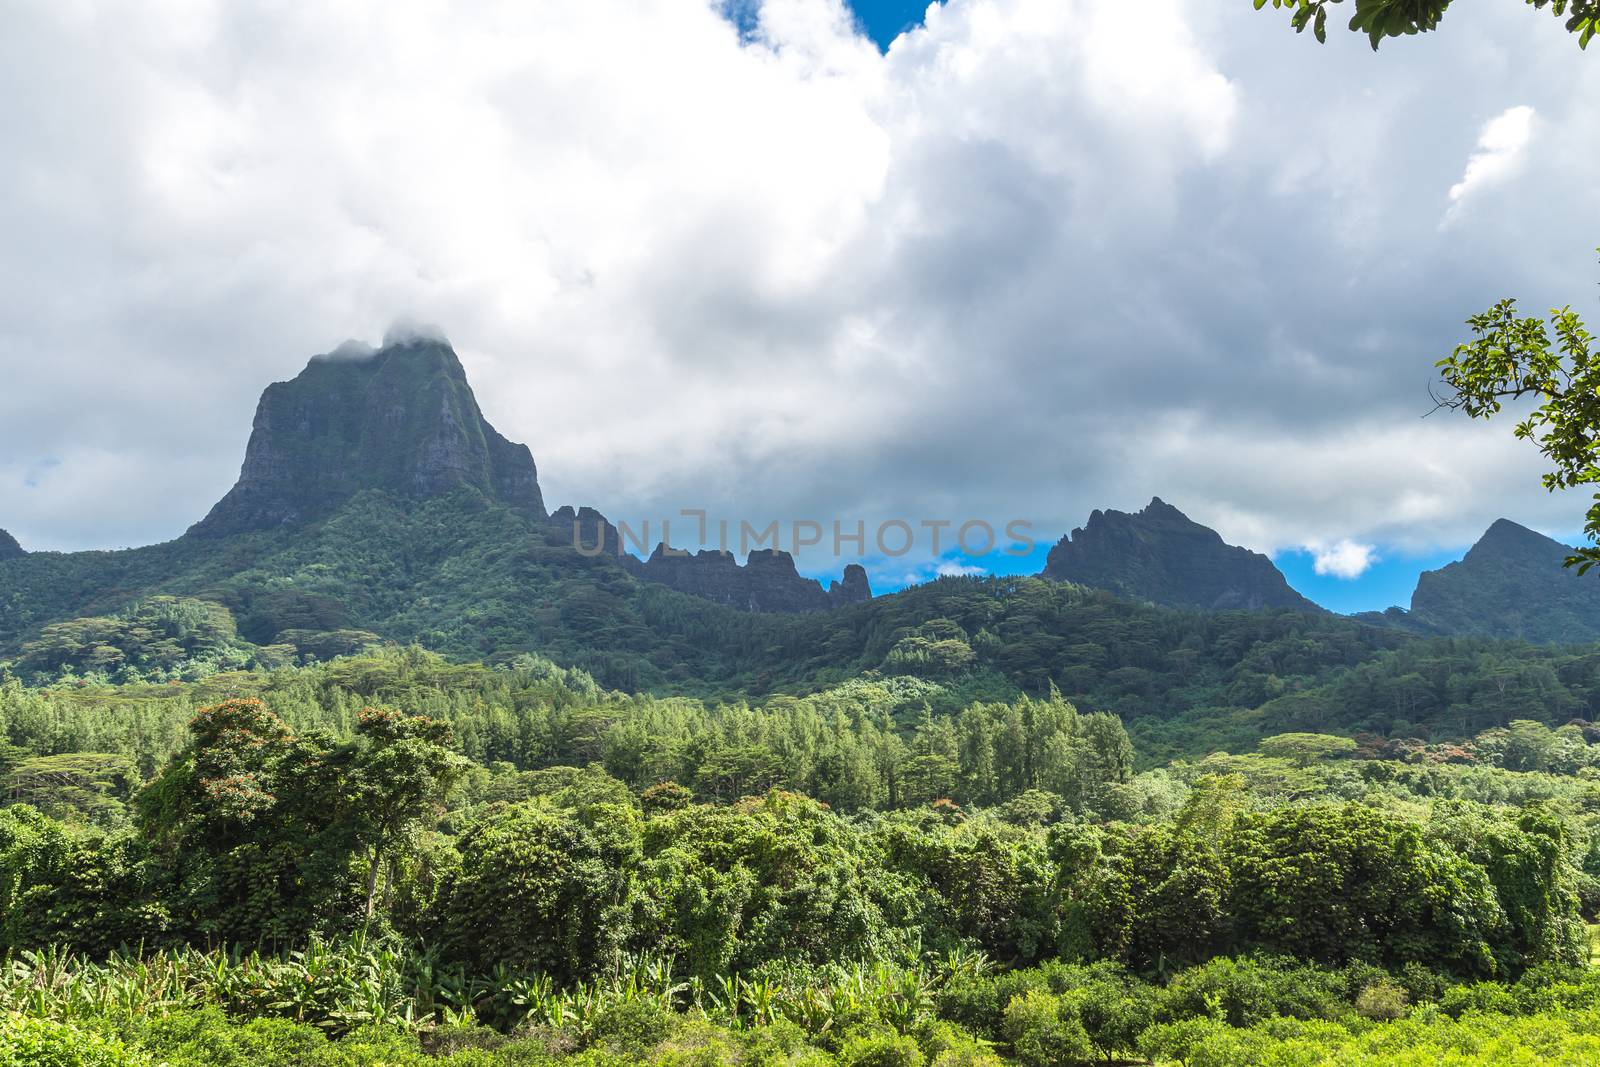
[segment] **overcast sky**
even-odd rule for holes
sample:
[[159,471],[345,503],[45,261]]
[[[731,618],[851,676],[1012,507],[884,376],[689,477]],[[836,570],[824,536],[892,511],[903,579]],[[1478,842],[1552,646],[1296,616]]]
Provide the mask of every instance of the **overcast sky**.
[[[1556,21],[1509,0],[1456,5],[1439,34],[1390,42],[1376,55],[1350,34],[1321,47],[1247,1],[952,0],[881,51],[838,0],[767,0],[735,21],[698,0],[308,3],[0,1],[0,523],[31,549],[125,546],[172,538],[203,514],[235,479],[259,390],[349,337],[374,341],[399,317],[440,324],[458,348],[490,421],[534,450],[549,503],[586,503],[635,522],[695,506],[732,519],[1026,519],[1052,540],[1100,507],[1137,508],[1157,493],[1238,543],[1300,560],[1327,582],[1362,581],[1372,564],[1458,550],[1501,514],[1558,535],[1577,530],[1587,500],[1544,493],[1537,456],[1501,426],[1428,413],[1432,364],[1462,338],[1461,320],[1503,295],[1599,312],[1600,57],[1581,54]],[[934,568],[915,556],[872,564],[881,587]]]

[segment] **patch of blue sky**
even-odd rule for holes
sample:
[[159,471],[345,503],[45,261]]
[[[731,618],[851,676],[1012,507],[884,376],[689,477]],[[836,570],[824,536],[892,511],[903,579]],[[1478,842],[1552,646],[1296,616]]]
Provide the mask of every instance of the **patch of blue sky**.
[[861,559],[807,560],[801,571],[810,577],[815,577],[825,582],[838,577],[850,562],[860,562],[866,569],[875,595],[887,593],[936,580],[941,577],[962,575],[993,576],[1036,575],[1042,570],[1053,541],[1045,540],[1032,543],[1023,554],[1011,554],[1007,549],[1021,546],[1003,539],[988,553],[945,552],[939,559],[918,559],[875,556]]
[[[931,0],[849,0],[848,4],[864,34],[885,51],[893,40],[902,33],[921,24]],[[742,35],[747,38],[753,34],[757,24],[761,0],[721,0],[721,8],[725,17],[737,27]]]
[[1329,573],[1317,573],[1315,553],[1303,550],[1281,551],[1273,558],[1275,563],[1293,588],[1319,605],[1342,614],[1366,611],[1381,611],[1393,606],[1408,607],[1421,571],[1436,569],[1461,558],[1470,545],[1456,548],[1420,553],[1410,553],[1378,546],[1373,562],[1359,576],[1348,578]]
[[850,5],[867,36],[875,42],[881,50],[887,50],[891,42],[902,33],[919,25],[923,22],[930,0],[851,0]]

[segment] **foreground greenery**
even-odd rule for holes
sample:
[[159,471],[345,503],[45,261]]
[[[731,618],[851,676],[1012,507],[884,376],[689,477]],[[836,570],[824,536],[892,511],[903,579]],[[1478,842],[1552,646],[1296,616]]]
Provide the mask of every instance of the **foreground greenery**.
[[667,961],[628,961],[593,982],[558,991],[545,980],[504,974],[466,984],[435,969],[433,962],[352,940],[334,946],[314,941],[306,950],[279,958],[184,951],[90,962],[57,953],[27,954],[12,960],[0,984],[0,1064],[88,1067],[338,1065],[688,1064],[812,1064],[987,1067],[1129,1061],[1209,1065],[1589,1063],[1600,1053],[1600,981],[1589,971],[1540,971],[1514,983],[1450,984],[1419,969],[1397,978],[1365,964],[1334,969],[1266,958],[1217,959],[1151,984],[1112,964],[1043,966],[1000,973],[976,955],[809,968],[788,966],[712,983],[675,981]]
[[[0,1063],[537,1063],[574,1058],[619,1063],[1055,1064],[1123,1059],[1181,1063],[1588,1062],[1598,1041],[1586,925],[1600,910],[1600,732],[1582,719],[1556,728],[1516,714],[1587,709],[1584,655],[1546,650],[1548,674],[1488,673],[1480,696],[1464,678],[1491,644],[1415,644],[1269,702],[1281,722],[1315,721],[1317,703],[1370,692],[1422,701],[1437,670],[1450,713],[1484,729],[1460,739],[1280,730],[1245,747],[1143,767],[1117,717],[1080,711],[1058,693],[1022,696],[990,671],[928,672],[899,637],[904,673],[875,673],[758,704],[622,694],[532,656],[493,667],[453,664],[416,649],[120,687],[72,676],[43,689],[0,684],[0,781],[14,803],[0,814]],[[908,635],[930,644],[961,639],[938,627]]]

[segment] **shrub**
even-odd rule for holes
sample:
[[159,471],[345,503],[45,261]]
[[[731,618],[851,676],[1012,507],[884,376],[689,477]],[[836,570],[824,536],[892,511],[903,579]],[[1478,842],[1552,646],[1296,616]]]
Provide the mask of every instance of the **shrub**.
[[612,1050],[630,1058],[643,1058],[648,1052],[667,1038],[674,1028],[674,1014],[655,1000],[636,999],[612,1001],[598,1011],[593,1026],[595,1040],[603,1042]]
[[925,1059],[914,1038],[894,1033],[881,1032],[863,1034],[847,1039],[840,1048],[838,1058],[843,1067],[922,1067]]
[[0,1067],[145,1067],[153,1062],[144,1053],[129,1049],[120,1042],[66,1024],[18,1015],[0,1015]]
[[[719,1067],[740,1062],[742,1058],[740,1047],[732,1034],[703,1020],[696,1020],[680,1026],[646,1056],[639,1057],[653,1067]],[[592,1049],[586,1059],[594,1054]]]
[[1363,1017],[1377,1021],[1392,1021],[1405,1016],[1409,1005],[1409,997],[1405,988],[1395,981],[1386,979],[1371,982],[1362,988],[1355,1001],[1356,1011]]
[[1034,990],[1012,999],[1004,1010],[1004,1032],[1012,1047],[1014,1058],[1025,1067],[1057,1067],[1061,1064],[1090,1058],[1092,1050],[1090,1038],[1069,1001],[1061,996]]
[[1192,1018],[1174,1022],[1157,1024],[1147,1028],[1140,1037],[1139,1048],[1142,1055],[1154,1062],[1175,1061],[1184,1067],[1188,1067],[1197,1050],[1216,1039],[1227,1027],[1225,1023],[1209,1018]]
[[1339,973],[1285,959],[1218,958],[1178,974],[1163,993],[1161,1016],[1167,1020],[1217,1015],[1235,1027],[1248,1027],[1277,1015],[1306,1019],[1338,1017],[1346,1012],[1345,980]]
[[974,1038],[950,1022],[929,1020],[917,1028],[916,1036],[931,1067],[1002,1067],[1002,1061],[986,1044]]
[[1515,994],[1500,983],[1487,981],[1470,984],[1453,986],[1444,993],[1439,1002],[1439,1008],[1449,1016],[1458,1018],[1468,1012],[1487,1013],[1509,1013],[1516,1010],[1517,1004]]

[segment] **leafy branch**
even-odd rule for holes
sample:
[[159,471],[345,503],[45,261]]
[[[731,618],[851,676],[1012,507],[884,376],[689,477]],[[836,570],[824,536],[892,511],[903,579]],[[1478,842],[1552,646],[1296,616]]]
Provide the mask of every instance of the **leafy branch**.
[[[1542,478],[1547,491],[1600,484],[1600,368],[1592,334],[1571,307],[1550,310],[1547,321],[1518,315],[1516,300],[1505,299],[1484,313],[1467,319],[1474,339],[1457,346],[1453,354],[1437,363],[1447,393],[1436,401],[1441,408],[1464,411],[1471,418],[1490,418],[1500,413],[1506,403],[1533,397],[1537,406],[1515,426],[1515,437],[1535,441],[1554,468]],[[1600,547],[1584,547],[1565,561],[1583,573],[1600,561]],[[1585,533],[1592,540],[1600,540],[1600,496],[1598,492],[1586,518]]]
[[[1366,34],[1374,50],[1386,39],[1436,30],[1452,0],[1354,0],[1354,12],[1347,27],[1352,31]],[[1583,50],[1600,29],[1600,0],[1523,0],[1527,5],[1565,19],[1565,30],[1577,35],[1579,47]],[[1303,32],[1309,27],[1318,41],[1326,43],[1329,8],[1346,0],[1253,0],[1255,10],[1262,10],[1269,2],[1274,9],[1291,11],[1291,23],[1297,32]]]

